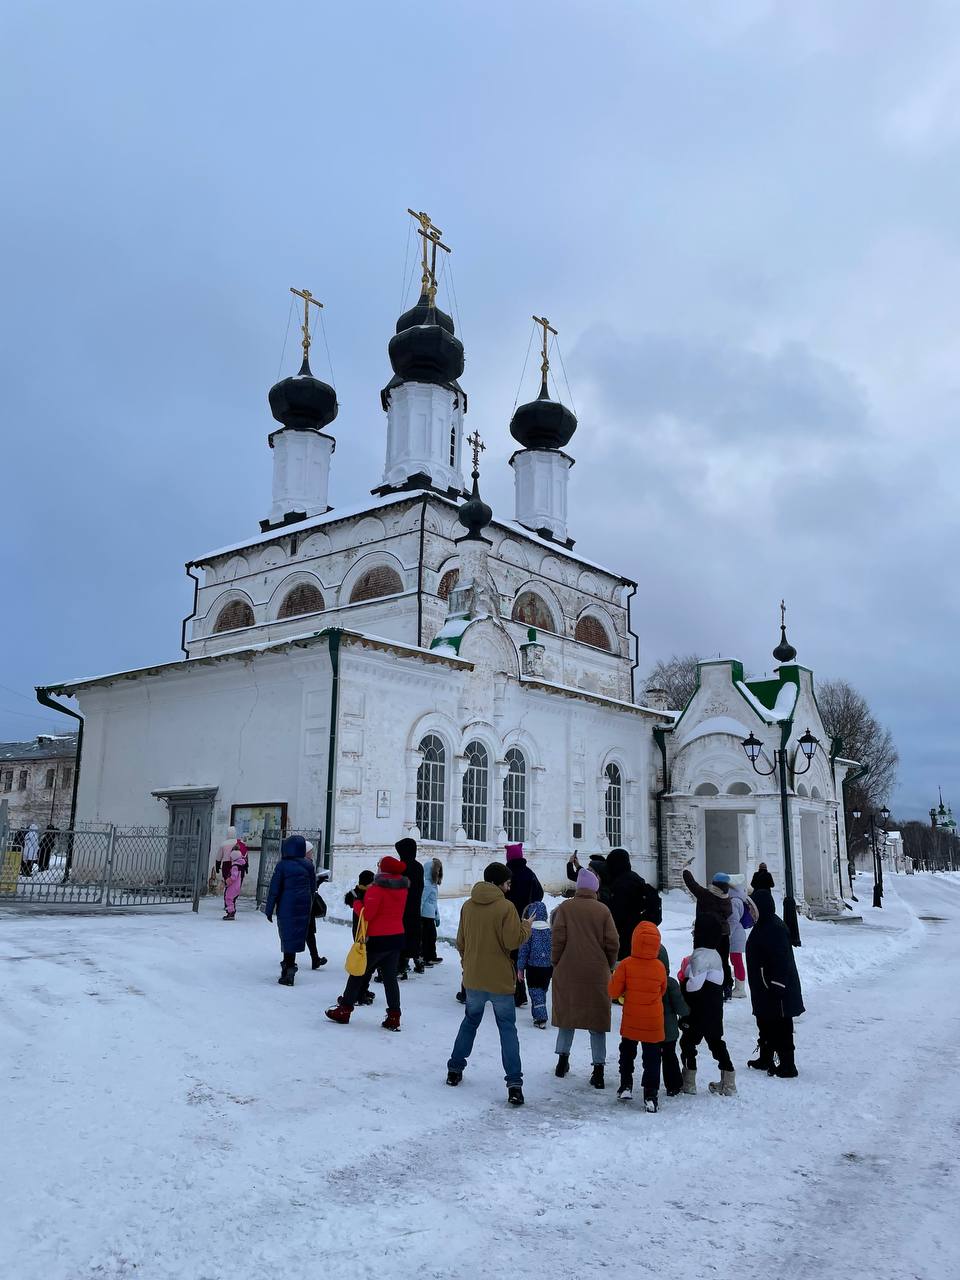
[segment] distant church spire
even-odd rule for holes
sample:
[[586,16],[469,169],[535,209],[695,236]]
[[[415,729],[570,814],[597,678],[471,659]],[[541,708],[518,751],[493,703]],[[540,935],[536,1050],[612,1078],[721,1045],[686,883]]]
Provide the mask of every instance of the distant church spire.
[[272,415],[282,426],[267,437],[273,455],[273,500],[269,516],[260,523],[262,532],[327,512],[330,459],[335,448],[335,439],[322,430],[338,416],[338,405],[335,388],[313,376],[309,366],[310,330],[310,305],[320,309],[323,305],[309,290],[291,287],[290,292],[303,300],[304,316],[301,328],[303,359],[298,375],[283,379],[272,387],[268,397]]
[[785,627],[785,603],[782,599],[780,604],[781,616],[781,640],[773,652],[773,657],[781,664],[791,663],[797,657],[797,650],[788,642]]
[[464,493],[461,459],[464,416],[468,401],[458,381],[464,369],[464,349],[455,332],[453,319],[436,306],[438,252],[452,253],[428,213],[410,210],[422,239],[421,290],[417,303],[399,317],[387,350],[394,375],[381,394],[381,404],[388,417],[385,467],[381,485],[372,491],[377,494],[414,489],[431,489],[456,498]]

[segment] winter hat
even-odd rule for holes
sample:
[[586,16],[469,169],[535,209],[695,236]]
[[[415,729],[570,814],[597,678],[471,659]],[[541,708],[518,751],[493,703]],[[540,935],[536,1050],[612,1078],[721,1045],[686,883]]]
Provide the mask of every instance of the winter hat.
[[534,922],[543,923],[547,922],[548,918],[548,914],[546,906],[543,901],[536,901],[531,903],[524,909],[523,918]]
[[490,863],[485,869],[483,877],[484,881],[501,887],[511,878],[511,874],[507,866],[501,863]]
[[357,884],[361,886],[369,886],[375,880],[375,872],[368,870],[364,870],[359,873]]
[[695,922],[693,936],[694,948],[701,948],[718,949],[723,935],[722,925],[715,916],[700,916]]
[[229,826],[226,835],[227,839],[236,839],[237,835],[236,828],[233,826]]
[[522,843],[509,843],[505,845],[506,855],[506,859],[508,863],[523,858],[523,847]]
[[607,871],[611,877],[616,877],[627,871],[631,870],[630,858],[628,852],[622,848],[614,848],[607,856],[605,865]]
[[405,863],[388,855],[381,858],[379,865],[379,870],[384,874],[390,876],[403,876],[406,869]]
[[306,842],[303,836],[297,835],[292,835],[285,838],[281,846],[281,856],[305,858],[306,852]]
[[728,873],[718,872],[713,876],[712,883],[719,886],[728,886],[731,882],[731,877]]
[[581,868],[577,875],[576,884],[576,888],[588,890],[597,893],[601,884],[598,877],[590,868]]
[[418,846],[416,841],[410,837],[403,837],[395,843],[395,850],[402,859],[412,858],[416,858]]

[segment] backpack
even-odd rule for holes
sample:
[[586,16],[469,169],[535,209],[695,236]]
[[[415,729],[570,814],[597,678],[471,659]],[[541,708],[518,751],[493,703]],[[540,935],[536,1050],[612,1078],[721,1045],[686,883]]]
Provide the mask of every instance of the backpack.
[[746,902],[743,903],[743,911],[741,921],[741,926],[746,930],[752,928],[755,922],[752,914]]

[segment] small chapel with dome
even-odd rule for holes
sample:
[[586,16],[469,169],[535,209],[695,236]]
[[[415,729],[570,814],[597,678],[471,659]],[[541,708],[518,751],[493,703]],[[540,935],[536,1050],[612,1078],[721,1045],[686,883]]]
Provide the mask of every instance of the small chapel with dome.
[[452,319],[437,306],[436,252],[448,251],[427,215],[417,214],[423,245],[421,296],[399,319],[386,349],[392,373],[379,396],[385,417],[384,470],[367,495],[331,504],[338,396],[310,370],[310,309],[317,301],[303,289],[303,357],[299,371],[270,389],[272,501],[258,531],[242,541],[204,552],[186,565],[195,592],[178,661],[48,686],[45,692],[75,699],[85,725],[75,821],[161,825],[198,834],[204,848],[219,845],[238,811],[275,812],[286,830],[319,832],[323,857],[339,877],[353,877],[405,835],[445,862],[444,890],[462,894],[508,841],[521,841],[545,884],[561,888],[569,854],[628,848],[636,870],[663,888],[678,884],[681,867],[749,873],[760,859],[775,871],[781,851],[775,788],[751,770],[740,743],[752,732],[771,745],[788,747],[807,727],[824,742],[815,773],[791,789],[797,898],[806,909],[830,913],[840,906],[839,855],[846,861],[841,802],[846,763],[830,747],[816,708],[812,674],[789,656],[769,682],[748,681],[736,659],[701,664],[697,691],[686,708],[669,708],[660,692],[636,689],[638,643],[631,624],[632,578],[582,557],[570,529],[567,497],[578,423],[572,410],[548,394],[549,322],[544,318],[540,393],[512,413],[514,510],[493,513],[480,494],[479,435],[465,436],[464,349]]

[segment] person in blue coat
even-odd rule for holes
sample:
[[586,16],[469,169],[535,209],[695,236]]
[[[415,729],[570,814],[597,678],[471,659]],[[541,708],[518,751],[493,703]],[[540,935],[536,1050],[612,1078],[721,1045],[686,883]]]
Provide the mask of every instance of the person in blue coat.
[[307,843],[301,835],[287,836],[281,846],[281,858],[273,873],[265,906],[266,919],[271,922],[276,911],[282,954],[282,963],[279,984],[293,986],[297,970],[296,955],[306,949],[308,931],[317,881],[314,865],[307,857]]

